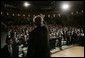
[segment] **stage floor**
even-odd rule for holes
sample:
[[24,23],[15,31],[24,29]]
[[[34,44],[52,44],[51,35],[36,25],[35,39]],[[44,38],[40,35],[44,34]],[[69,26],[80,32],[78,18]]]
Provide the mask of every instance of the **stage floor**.
[[84,57],[84,47],[80,46],[73,46],[73,47],[63,50],[59,52],[53,53],[55,54],[51,54],[51,57]]

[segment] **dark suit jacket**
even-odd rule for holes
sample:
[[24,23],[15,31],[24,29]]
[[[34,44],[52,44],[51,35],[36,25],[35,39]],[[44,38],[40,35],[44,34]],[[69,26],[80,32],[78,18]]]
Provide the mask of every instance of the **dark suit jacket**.
[[1,50],[1,57],[14,57],[18,57],[18,48],[16,46],[12,46],[12,56],[11,55],[9,51],[8,52],[8,48],[6,44]]
[[19,46],[18,48],[18,43],[14,43],[12,49],[13,47],[13,57],[18,57],[18,54],[19,50],[18,52]]
[[50,57],[49,43],[47,42],[49,42],[48,39],[48,31],[46,27],[44,26],[40,27],[38,27],[33,30],[29,35],[30,37],[29,36],[29,40],[28,44],[29,42],[28,47],[27,56],[30,57]]
[[10,52],[9,53],[8,48],[6,44],[1,50],[1,57],[11,57]]

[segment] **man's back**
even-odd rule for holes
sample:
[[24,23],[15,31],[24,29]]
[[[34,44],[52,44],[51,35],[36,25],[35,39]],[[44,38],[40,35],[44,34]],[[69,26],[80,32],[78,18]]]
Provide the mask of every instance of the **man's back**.
[[28,46],[29,45],[28,47],[28,51],[27,56],[30,57],[50,57],[50,52],[49,48],[48,44],[49,46],[48,41],[48,31],[46,27],[44,26],[40,27],[42,26],[36,28],[30,33],[29,37],[30,35],[29,42]]

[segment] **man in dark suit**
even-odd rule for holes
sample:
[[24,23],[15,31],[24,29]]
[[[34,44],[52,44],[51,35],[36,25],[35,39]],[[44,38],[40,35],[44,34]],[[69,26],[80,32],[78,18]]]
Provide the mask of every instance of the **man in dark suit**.
[[1,50],[1,57],[18,57],[18,50],[17,46],[14,45],[13,40],[14,39],[10,38],[7,36],[6,40],[6,44]]
[[6,39],[6,44],[1,50],[1,56],[4,57],[12,57],[13,55],[12,54],[13,50],[12,47],[12,43],[13,43],[11,38],[8,38],[8,35]]
[[36,16],[34,19],[34,23],[36,26],[36,28],[34,30],[30,32],[29,37],[30,35],[28,45],[27,57],[50,57],[49,43],[47,42],[49,42],[48,39],[48,31],[46,26],[42,24],[45,24],[43,22],[43,18],[39,16]]
[[61,31],[59,31],[58,36],[58,46],[61,51],[62,49],[62,35]]

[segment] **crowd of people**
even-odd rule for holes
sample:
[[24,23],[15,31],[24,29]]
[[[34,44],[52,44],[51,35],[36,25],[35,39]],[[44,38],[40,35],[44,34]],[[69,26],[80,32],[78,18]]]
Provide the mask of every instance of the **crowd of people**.
[[[60,50],[63,44],[65,44],[69,46],[69,45],[78,44],[81,45],[84,44],[84,41],[83,40],[84,40],[84,31],[83,28],[69,27],[69,26],[66,27],[66,26],[59,26],[59,25],[48,25],[49,26],[49,35],[50,35],[50,39],[51,39],[50,41],[52,41],[50,42],[51,44],[53,43],[52,48],[55,48],[56,46],[59,46],[60,47]],[[57,39],[58,40],[57,44],[58,43],[58,45],[55,45]],[[51,43],[51,42],[53,42]],[[53,38],[54,38],[54,39]],[[65,43],[64,43],[65,42]]]
[[[57,47],[61,48],[59,49],[62,50],[62,45],[63,45],[62,41],[66,41],[65,45],[80,44],[81,44],[81,41],[83,45],[84,41],[83,43],[84,35],[84,30],[82,28],[68,27],[56,25],[48,25],[49,33],[49,42],[50,50],[56,47]],[[34,28],[34,26],[27,25],[17,26],[19,25],[15,26],[8,26],[8,31],[6,40],[7,38],[8,40],[9,38],[12,39],[12,43],[9,43],[13,45],[13,56],[18,57],[26,57],[27,50],[26,52],[27,48],[27,46],[30,44],[28,44],[29,34]],[[25,49],[25,52],[22,51]],[[6,41],[8,45],[8,43],[7,40]],[[24,48],[25,46],[26,48]]]

